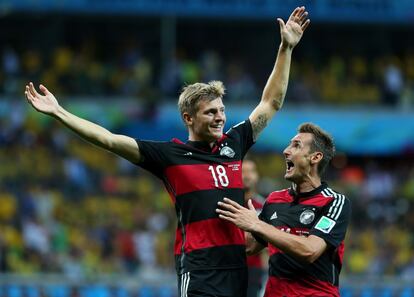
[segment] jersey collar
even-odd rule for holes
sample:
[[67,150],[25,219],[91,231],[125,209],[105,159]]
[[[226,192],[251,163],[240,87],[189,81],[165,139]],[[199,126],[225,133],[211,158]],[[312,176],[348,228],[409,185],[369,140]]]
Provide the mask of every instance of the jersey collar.
[[296,199],[300,198],[304,198],[311,197],[317,194],[318,194],[328,187],[328,185],[326,182],[322,182],[320,186],[316,188],[311,191],[307,192],[298,193],[294,190],[292,186],[289,189],[289,194],[295,198]]
[[192,141],[188,140],[186,143],[186,144],[195,148],[201,150],[209,152],[213,149],[210,147],[210,143],[206,141]]

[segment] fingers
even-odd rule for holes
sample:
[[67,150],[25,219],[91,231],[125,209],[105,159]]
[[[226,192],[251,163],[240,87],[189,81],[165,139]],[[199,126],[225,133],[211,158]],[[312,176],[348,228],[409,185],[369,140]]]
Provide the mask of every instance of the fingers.
[[235,223],[234,222],[236,218],[234,213],[232,213],[232,212],[217,208],[216,211],[217,214],[218,212],[218,216],[221,220],[222,219]]
[[234,218],[234,214],[232,212],[221,209],[217,208],[219,209],[216,209],[216,213],[218,213],[220,218],[220,216],[224,216],[230,218]]
[[224,202],[219,201],[217,205],[221,208],[217,208],[216,211],[219,215],[220,219],[222,217],[220,216],[226,217],[227,220],[231,219],[229,218],[233,219],[236,217],[236,213],[243,207],[238,204],[238,203],[230,199],[226,198],[223,198]]
[[[297,23],[302,26],[307,22],[307,18],[309,13],[307,12],[305,7],[303,6],[299,7],[296,7],[295,9],[290,16],[289,19]],[[308,23],[305,28],[306,30]]]
[[30,82],[29,85],[29,91],[33,97],[37,97],[39,95],[35,89],[35,88],[32,82]]
[[284,21],[280,18],[277,19],[277,20],[279,24],[281,32],[284,28],[285,26],[285,25]]
[[249,199],[248,202],[248,208],[251,210],[256,211],[256,210],[251,199]]
[[302,31],[306,31],[304,30],[309,26],[310,22],[310,20],[308,19],[305,21],[306,22],[301,25]]
[[27,99],[29,102],[30,104],[33,99],[34,101],[34,97],[30,90],[30,87],[27,85],[26,84],[25,91],[25,95]]
[[301,24],[306,20],[308,16],[308,12],[306,11],[304,11],[299,17],[299,23],[301,23]]
[[35,99],[36,95],[35,90],[33,85],[30,81],[29,86],[29,94],[33,96],[31,97],[34,97]]
[[41,83],[39,87],[42,92],[46,95],[50,94],[50,93],[46,87],[42,84]]
[[234,201],[225,197],[223,200],[225,203],[232,205],[235,209],[241,209],[242,207],[241,205]]
[[218,202],[219,207],[222,209],[224,209],[233,213],[237,212],[237,208],[232,205],[228,203],[226,203],[219,201],[221,202]]
[[304,9],[304,6],[300,7],[296,7],[292,13],[291,14],[289,18],[292,18],[297,17],[301,10]]

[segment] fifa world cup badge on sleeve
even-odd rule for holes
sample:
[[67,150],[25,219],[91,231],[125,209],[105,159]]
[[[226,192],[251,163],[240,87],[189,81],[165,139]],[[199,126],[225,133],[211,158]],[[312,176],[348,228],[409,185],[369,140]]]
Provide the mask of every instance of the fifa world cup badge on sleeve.
[[325,216],[322,216],[316,225],[315,228],[325,233],[329,233],[335,225],[336,223],[335,221]]

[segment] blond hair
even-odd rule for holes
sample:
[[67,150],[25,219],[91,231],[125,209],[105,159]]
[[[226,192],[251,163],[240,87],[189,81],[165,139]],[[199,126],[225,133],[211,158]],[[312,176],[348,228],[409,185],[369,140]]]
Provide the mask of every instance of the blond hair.
[[181,116],[185,113],[187,113],[191,115],[195,115],[198,110],[198,106],[199,102],[203,100],[210,101],[220,98],[222,99],[225,93],[225,87],[221,81],[211,81],[207,83],[196,83],[183,87],[182,91],[179,97],[178,106]]

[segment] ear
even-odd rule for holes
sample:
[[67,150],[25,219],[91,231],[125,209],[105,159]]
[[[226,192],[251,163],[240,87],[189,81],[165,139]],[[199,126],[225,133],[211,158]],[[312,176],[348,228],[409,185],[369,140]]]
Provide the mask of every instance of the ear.
[[319,163],[323,158],[323,153],[321,152],[314,152],[311,156],[310,160],[312,165],[315,164]]
[[193,123],[193,118],[188,112],[184,112],[182,115],[182,117],[186,125],[187,126],[191,126]]

